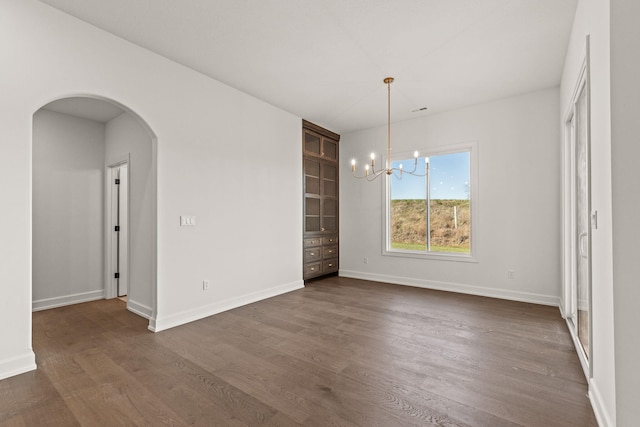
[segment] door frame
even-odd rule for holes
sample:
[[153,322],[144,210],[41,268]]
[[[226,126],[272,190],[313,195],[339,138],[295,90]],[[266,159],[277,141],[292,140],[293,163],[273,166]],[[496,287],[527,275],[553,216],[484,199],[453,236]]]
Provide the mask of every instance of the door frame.
[[[118,283],[113,276],[112,266],[114,265],[114,253],[116,249],[114,244],[113,233],[113,224],[115,220],[112,205],[114,201],[112,190],[112,183],[115,178],[115,169],[126,164],[128,171],[128,176],[130,177],[131,172],[130,153],[110,160],[105,166],[105,241],[105,249],[104,254],[105,258],[104,287],[106,299],[116,298],[118,295]],[[130,293],[131,287],[129,271],[130,259],[130,234],[127,229],[125,241],[120,240],[120,245],[126,244],[126,263],[127,267],[124,274],[127,281],[128,293]],[[127,218],[126,223],[129,224],[129,210],[130,203],[127,203],[127,209],[126,214]],[[129,199],[130,191],[127,187],[127,196]],[[126,184],[130,187],[130,179],[128,179]],[[127,298],[127,308],[128,304],[129,298]]]
[[[590,82],[590,40],[588,35],[586,41],[584,58],[578,73],[569,108],[564,117],[563,126],[563,142],[562,146],[563,158],[562,174],[563,180],[563,267],[561,312],[566,321],[584,373],[588,380],[593,376],[593,356],[592,265],[592,230],[594,226],[593,222],[591,198],[591,105]],[[574,199],[575,195],[575,148],[574,139],[575,133],[572,127],[579,95],[583,90],[587,91],[586,122],[587,189],[586,200],[590,223],[588,227],[588,271],[587,275],[588,303],[588,354],[586,353],[578,336],[577,324],[573,318],[573,314],[578,309],[572,305],[572,293],[576,288],[577,272],[575,267],[576,255],[579,251],[576,243],[575,222],[576,212]]]

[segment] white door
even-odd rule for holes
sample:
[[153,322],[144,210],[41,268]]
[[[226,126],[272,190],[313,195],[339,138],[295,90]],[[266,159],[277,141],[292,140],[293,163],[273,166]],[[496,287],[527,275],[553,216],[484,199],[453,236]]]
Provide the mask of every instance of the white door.
[[111,268],[117,296],[126,296],[128,293],[128,182],[128,168],[127,164],[122,164],[112,168],[111,203],[111,220],[112,218],[111,233],[112,263]]

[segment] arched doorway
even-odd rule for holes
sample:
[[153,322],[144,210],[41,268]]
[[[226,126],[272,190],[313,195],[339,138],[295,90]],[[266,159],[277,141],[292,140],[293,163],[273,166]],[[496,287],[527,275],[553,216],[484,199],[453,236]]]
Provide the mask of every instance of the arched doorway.
[[[128,282],[126,305],[128,310],[149,319],[156,318],[156,136],[138,115],[121,104],[104,98],[85,96],[60,98],[47,104],[33,114],[32,155],[32,284],[33,310],[40,310],[98,299],[117,297],[118,274]],[[127,223],[127,230],[116,230],[113,224],[113,199],[114,171],[121,168],[127,171],[128,183],[124,194],[128,194],[128,207],[120,211]],[[112,270],[119,266],[128,265],[128,270],[120,272]]]

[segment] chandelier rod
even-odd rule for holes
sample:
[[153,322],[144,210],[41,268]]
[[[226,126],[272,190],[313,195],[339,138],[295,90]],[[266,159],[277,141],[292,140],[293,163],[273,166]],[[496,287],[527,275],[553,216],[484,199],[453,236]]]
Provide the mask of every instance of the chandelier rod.
[[390,85],[395,79],[391,77],[388,77],[383,80],[387,84],[388,92],[388,103],[387,120],[388,124],[387,129],[387,155],[386,164],[387,174],[391,173],[390,163],[391,153],[391,139],[390,116],[390,110],[391,106],[390,101]]

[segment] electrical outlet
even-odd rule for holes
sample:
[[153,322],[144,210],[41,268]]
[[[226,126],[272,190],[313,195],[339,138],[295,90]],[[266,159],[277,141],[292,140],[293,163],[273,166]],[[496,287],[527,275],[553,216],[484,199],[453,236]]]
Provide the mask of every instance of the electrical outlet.
[[208,290],[210,288],[210,284],[209,280],[203,280],[203,290]]
[[516,274],[515,270],[508,270],[507,273],[507,278],[511,280],[517,279],[516,278]]
[[182,215],[184,216],[180,216],[180,226],[195,226],[195,216],[191,215],[190,216],[186,216]]
[[363,264],[368,264],[369,262],[369,261],[368,257],[365,257],[363,261],[365,263]]

